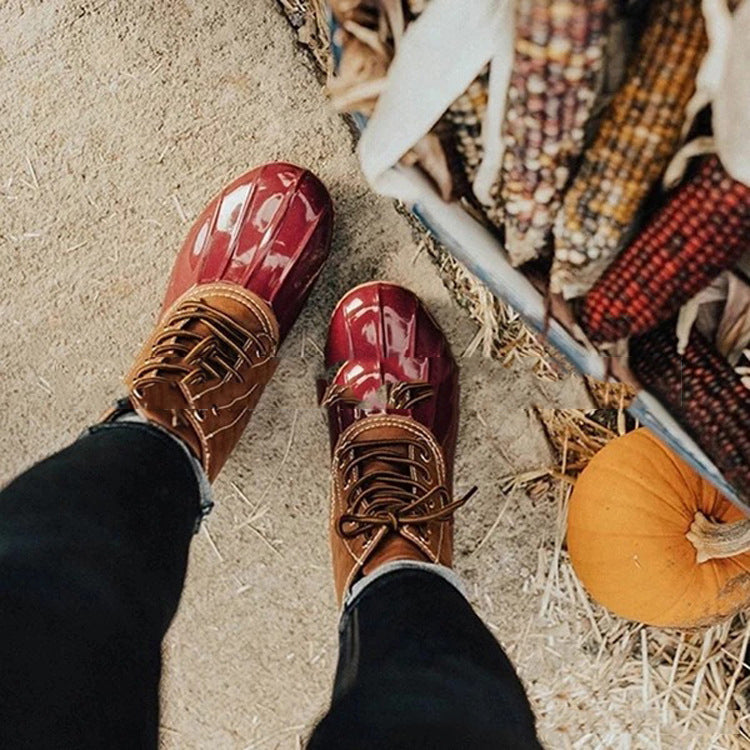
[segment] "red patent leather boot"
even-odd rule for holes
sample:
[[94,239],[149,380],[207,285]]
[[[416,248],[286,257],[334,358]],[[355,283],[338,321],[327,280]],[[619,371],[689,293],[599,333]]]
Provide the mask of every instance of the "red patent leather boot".
[[468,495],[454,502],[452,495],[453,466],[458,424],[458,368],[442,331],[415,294],[394,284],[375,282],[355,287],[340,300],[331,318],[325,356],[330,377],[321,389],[321,403],[327,408],[332,451],[332,488],[330,530],[335,586],[339,602],[353,582],[386,562],[403,559],[452,565],[453,512],[468,499]]
[[159,320],[126,379],[129,392],[128,402],[115,413],[131,408],[181,438],[199,458],[210,480],[214,479],[238,441],[266,385],[275,370],[277,349],[301,310],[329,252],[333,215],[330,197],[322,183],[308,170],[282,163],[262,166],[232,182],[210,203],[192,227],[174,265]]

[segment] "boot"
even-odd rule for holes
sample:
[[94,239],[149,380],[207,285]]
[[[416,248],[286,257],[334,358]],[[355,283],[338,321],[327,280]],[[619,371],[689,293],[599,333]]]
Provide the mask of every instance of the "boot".
[[269,164],[247,173],[229,185],[207,207],[194,224],[176,260],[158,321],[126,379],[129,395],[106,419],[112,419],[130,409],[173,433],[189,446],[202,464],[210,481],[214,480],[237,443],[265,387],[276,368],[278,348],[302,308],[329,252],[333,214],[330,198],[323,184],[309,171],[287,164]]
[[332,314],[325,354],[326,365],[331,375],[320,387],[321,403],[327,409],[332,452],[332,478],[330,528],[335,587],[339,604],[352,584],[385,563],[397,560],[413,560],[451,566],[453,557],[453,514],[475,490],[458,500],[453,499],[453,466],[458,424],[458,368],[442,331],[418,298],[408,290],[390,283],[374,282],[358,286],[343,297]]

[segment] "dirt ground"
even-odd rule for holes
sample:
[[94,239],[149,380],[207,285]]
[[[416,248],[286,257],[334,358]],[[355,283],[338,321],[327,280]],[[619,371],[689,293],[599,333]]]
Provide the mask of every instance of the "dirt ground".
[[[78,0],[8,0],[0,5],[0,255],[4,277],[0,295],[0,403],[6,447],[0,456],[0,483],[72,439],[122,392],[121,379],[154,319],[172,260],[192,219],[223,183],[258,163],[281,158],[311,167],[329,186],[338,212],[332,260],[283,350],[283,362],[237,452],[214,487],[218,506],[193,544],[186,593],[165,645],[162,733],[165,748],[296,748],[326,706],[336,659],[336,614],[326,542],[327,438],[323,417],[315,405],[314,380],[319,371],[327,317],[338,297],[355,283],[380,277],[403,283],[421,294],[445,328],[459,357],[472,340],[476,329],[445,291],[427,254],[419,253],[408,227],[389,202],[373,195],[360,177],[348,129],[329,108],[308,60],[294,45],[292,32],[272,0],[174,0],[170,2]],[[549,665],[534,657],[535,649],[517,648],[539,601],[528,585],[537,567],[537,549],[553,532],[553,511],[521,495],[503,496],[498,484],[503,477],[548,463],[547,449],[531,405],[582,406],[588,402],[578,378],[543,383],[522,365],[507,369],[476,355],[462,360],[462,423],[456,476],[458,492],[476,483],[481,491],[457,518],[456,564],[483,619],[517,659],[519,671],[530,686],[550,679]]]

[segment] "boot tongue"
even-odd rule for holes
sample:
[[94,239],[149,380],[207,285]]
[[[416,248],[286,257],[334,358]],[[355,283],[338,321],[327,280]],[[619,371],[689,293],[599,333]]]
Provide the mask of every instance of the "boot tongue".
[[[409,458],[410,452],[409,446],[396,442],[406,436],[399,427],[379,426],[369,430],[359,438],[354,440],[353,446],[356,450],[369,452],[373,456],[359,463],[360,476],[371,476],[386,473],[397,474],[406,478],[411,479],[411,473],[409,468],[401,462],[389,460],[391,456],[399,458]],[[371,486],[386,489],[392,486],[387,480],[373,482]],[[368,445],[374,441],[382,442],[383,448],[378,448]]]
[[[409,469],[401,463],[390,461],[384,452],[408,459],[409,451],[408,446],[397,445],[390,445],[376,456],[361,463],[360,468],[361,476],[376,476],[384,474],[397,474],[410,480],[411,475]],[[388,479],[372,481],[373,494],[377,496],[377,500],[387,500],[389,491],[394,486]]]

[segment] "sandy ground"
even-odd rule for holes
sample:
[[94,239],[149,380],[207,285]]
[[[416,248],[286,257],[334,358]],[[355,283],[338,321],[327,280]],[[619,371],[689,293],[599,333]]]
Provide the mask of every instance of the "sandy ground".
[[[378,277],[404,283],[422,295],[447,331],[455,352],[462,354],[476,330],[444,290],[426,253],[418,254],[408,228],[389,203],[372,195],[359,175],[348,130],[328,107],[307,58],[294,47],[293,35],[272,0],[177,0],[167,3],[78,0],[8,1],[0,5],[0,255],[4,278],[0,294],[0,402],[6,446],[0,457],[0,483],[72,439],[122,392],[121,379],[153,321],[171,263],[191,220],[223,182],[257,164],[282,157],[313,168],[329,186],[338,212],[332,260],[283,351],[282,364],[238,450],[215,486],[218,506],[193,544],[186,593],[165,645],[162,733],[167,748],[295,748],[326,705],[336,658],[336,614],[326,545],[327,447],[324,419],[315,406],[314,389],[327,317],[337,298],[353,284]],[[520,366],[508,370],[477,356],[462,360],[463,396],[457,490],[478,484],[481,492],[458,516],[456,563],[483,618],[512,653],[537,602],[525,585],[537,567],[537,548],[552,533],[553,513],[520,495],[505,499],[497,486],[502,477],[547,463],[545,439],[529,409],[534,404],[580,406],[587,402],[579,380],[545,383]],[[550,678],[546,667],[527,655],[517,666],[530,685]]]

